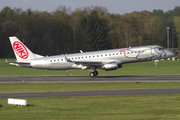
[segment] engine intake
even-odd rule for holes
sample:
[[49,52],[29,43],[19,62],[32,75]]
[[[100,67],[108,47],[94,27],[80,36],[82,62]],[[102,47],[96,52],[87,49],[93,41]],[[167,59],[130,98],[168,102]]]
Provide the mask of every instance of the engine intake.
[[103,65],[102,68],[103,69],[107,71],[110,70],[114,70],[118,69],[118,63],[114,61],[115,62],[109,62]]

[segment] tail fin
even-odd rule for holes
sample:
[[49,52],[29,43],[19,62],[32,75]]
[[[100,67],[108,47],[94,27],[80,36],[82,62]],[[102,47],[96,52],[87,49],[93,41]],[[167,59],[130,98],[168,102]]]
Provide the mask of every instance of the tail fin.
[[14,53],[16,57],[17,61],[27,60],[36,58],[36,55],[31,52],[17,37],[13,36],[14,37],[9,37],[12,47],[14,51]]

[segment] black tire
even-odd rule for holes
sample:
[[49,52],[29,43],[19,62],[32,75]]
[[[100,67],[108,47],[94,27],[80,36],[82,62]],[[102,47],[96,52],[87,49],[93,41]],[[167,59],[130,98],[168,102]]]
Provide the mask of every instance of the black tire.
[[155,66],[157,70],[159,67],[158,65]]
[[95,75],[94,72],[90,72],[89,76],[92,77],[96,76]]
[[98,75],[98,71],[94,71],[94,76],[97,76]]

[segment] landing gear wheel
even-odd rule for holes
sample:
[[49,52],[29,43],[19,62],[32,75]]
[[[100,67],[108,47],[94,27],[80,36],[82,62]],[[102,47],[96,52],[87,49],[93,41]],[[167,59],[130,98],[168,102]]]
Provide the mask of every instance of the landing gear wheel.
[[96,76],[98,75],[98,71],[95,71],[93,72],[95,77]]
[[155,62],[155,68],[158,69],[159,67],[157,63],[158,62],[160,61],[158,60],[153,61]]
[[155,66],[157,70],[159,67],[158,65]]
[[94,72],[90,72],[89,76],[92,77],[96,76],[95,75]]

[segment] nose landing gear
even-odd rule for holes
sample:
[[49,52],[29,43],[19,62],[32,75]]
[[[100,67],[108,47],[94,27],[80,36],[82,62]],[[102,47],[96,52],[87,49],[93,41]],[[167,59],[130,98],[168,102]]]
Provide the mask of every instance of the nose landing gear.
[[153,61],[155,62],[155,68],[158,69],[160,67],[156,64],[160,61],[158,60]]

